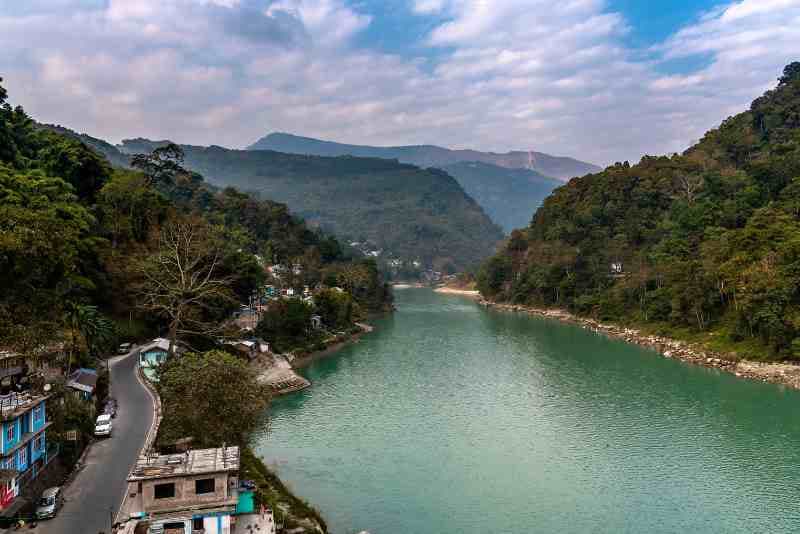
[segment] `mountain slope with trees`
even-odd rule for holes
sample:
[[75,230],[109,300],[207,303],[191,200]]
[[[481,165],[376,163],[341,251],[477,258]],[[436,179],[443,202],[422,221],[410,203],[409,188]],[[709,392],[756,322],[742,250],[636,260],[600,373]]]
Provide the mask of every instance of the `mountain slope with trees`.
[[[394,161],[374,158],[304,156],[268,151],[246,151],[184,145],[185,165],[220,186],[231,186],[282,202],[309,223],[349,241],[370,242],[386,257],[398,258],[409,262],[419,260],[423,266],[446,271],[456,271],[475,266],[492,253],[504,234],[450,175],[437,169],[423,169]],[[123,140],[122,151],[130,154],[150,151],[164,145],[163,141],[155,142],[143,139]]]
[[492,220],[501,226],[505,232],[509,233],[514,229],[528,224],[532,214],[552,191],[564,183],[531,170],[518,168],[507,168],[479,162],[459,162],[441,168],[459,181],[464,190],[482,206]]
[[531,214],[551,191],[572,177],[599,171],[600,167],[568,157],[558,157],[538,152],[515,151],[501,154],[471,150],[454,150],[431,145],[383,147],[344,144],[281,133],[271,133],[250,146],[247,150],[271,150],[288,153],[334,157],[348,156],[391,159],[425,168],[432,167],[442,169],[455,178],[468,194],[478,202],[496,224],[500,225],[506,233],[516,228],[529,223]]
[[479,288],[488,299],[540,306],[564,307],[605,320],[650,324],[664,332],[681,337],[704,336],[723,348],[733,347],[749,356],[800,358],[800,62],[789,64],[775,89],[754,100],[749,110],[729,118],[683,154],[670,157],[645,157],[636,165],[617,163],[600,173],[579,178],[556,190],[537,211],[529,227],[513,232],[501,252],[484,264],[479,275]]

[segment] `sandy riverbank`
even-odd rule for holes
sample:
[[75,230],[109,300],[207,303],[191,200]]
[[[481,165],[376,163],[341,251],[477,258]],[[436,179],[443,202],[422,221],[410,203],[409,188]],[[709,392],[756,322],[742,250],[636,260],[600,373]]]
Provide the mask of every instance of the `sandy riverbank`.
[[761,362],[738,359],[733,354],[722,354],[694,345],[666,337],[644,334],[634,329],[625,328],[613,324],[601,323],[592,319],[579,317],[561,309],[543,309],[517,305],[496,303],[480,299],[480,304],[494,309],[524,313],[571,323],[590,330],[653,350],[665,357],[680,360],[697,365],[719,369],[740,377],[783,385],[800,390],[800,365],[788,362]]
[[434,292],[444,294],[453,294],[473,297],[478,298],[480,297],[480,292],[476,290],[459,289],[447,287],[439,287],[434,290]]

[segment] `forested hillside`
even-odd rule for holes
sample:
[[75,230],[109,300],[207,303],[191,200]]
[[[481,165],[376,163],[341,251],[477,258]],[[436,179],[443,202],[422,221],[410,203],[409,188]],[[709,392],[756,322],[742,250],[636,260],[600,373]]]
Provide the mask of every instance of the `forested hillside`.
[[532,170],[517,168],[508,168],[477,162],[462,162],[441,167],[444,171],[456,178],[466,192],[481,205],[493,221],[500,225],[507,234],[514,229],[529,224],[533,212],[555,188],[563,183]]
[[[454,271],[476,266],[494,251],[503,234],[473,199],[468,196],[454,179],[444,172],[433,169],[426,170],[389,160],[370,158],[305,156],[268,151],[231,150],[219,147],[183,146],[186,167],[204,175],[212,184],[234,186],[287,204],[290,209],[308,222],[349,241],[370,242],[381,252],[381,259],[395,258],[407,262],[419,260],[425,267]],[[123,141],[122,150],[129,154],[146,152],[164,144],[141,139]]]
[[297,154],[325,156],[349,156],[392,159],[426,168],[431,167],[442,169],[455,178],[464,189],[506,233],[530,222],[531,215],[549,193],[569,178],[599,171],[600,167],[567,157],[558,157],[538,152],[515,151],[502,154],[472,150],[454,150],[432,145],[381,147],[344,144],[281,133],[271,133],[250,146],[248,150],[269,150]]
[[[347,259],[336,239],[308,228],[282,204],[253,198],[232,188],[221,190],[208,186],[200,175],[184,171],[175,152],[148,159],[135,170],[113,168],[103,156],[73,136],[35,124],[22,108],[9,106],[6,92],[0,86],[0,347],[28,354],[62,340],[75,323],[87,324],[86,316],[100,314],[117,320],[117,333],[126,337],[163,331],[166,318],[145,305],[146,268],[159,258],[171,228],[188,228],[198,265],[205,265],[225,286],[225,300],[221,291],[197,309],[192,319],[218,321],[228,317],[265,277],[256,254],[270,262],[298,263],[303,266],[303,284],[326,283],[351,288],[363,308],[384,309],[392,299],[373,262]],[[91,355],[98,347],[85,347]],[[91,336],[84,334],[87,345]]]
[[683,154],[666,157],[645,157],[636,166],[620,162],[600,173],[576,179],[556,190],[536,213],[529,227],[513,232],[503,250],[484,265],[479,276],[479,289],[490,299],[541,306],[559,306],[602,319],[652,324],[668,333],[690,336],[705,336],[721,347],[733,346],[746,354],[800,359],[800,62],[787,66],[776,88],[754,101],[748,111],[729,118]]

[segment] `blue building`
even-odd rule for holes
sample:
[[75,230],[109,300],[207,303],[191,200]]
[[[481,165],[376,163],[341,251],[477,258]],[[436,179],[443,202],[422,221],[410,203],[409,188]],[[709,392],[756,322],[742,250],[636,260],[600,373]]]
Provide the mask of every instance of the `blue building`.
[[54,455],[48,454],[47,439],[47,430],[52,423],[47,421],[46,406],[47,395],[33,395],[26,393],[13,393],[0,397],[0,427],[2,434],[0,441],[0,468],[3,474],[0,484],[0,511],[12,507],[23,486],[38,476]]
[[[144,345],[138,349],[139,355],[139,365],[142,371],[147,378],[152,381],[156,381],[156,369],[168,359],[170,340],[162,338],[157,338],[149,343]],[[184,347],[177,341],[173,349],[174,355],[178,356],[184,352]]]

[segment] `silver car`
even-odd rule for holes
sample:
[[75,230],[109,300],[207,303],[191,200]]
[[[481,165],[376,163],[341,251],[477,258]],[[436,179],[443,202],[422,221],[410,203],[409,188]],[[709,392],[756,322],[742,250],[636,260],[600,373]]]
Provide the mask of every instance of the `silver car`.
[[45,519],[54,517],[61,504],[61,500],[62,496],[60,487],[51,487],[43,492],[37,504],[35,515],[37,519]]
[[94,432],[95,437],[110,437],[112,433],[112,416],[109,414],[102,414],[97,417]]

